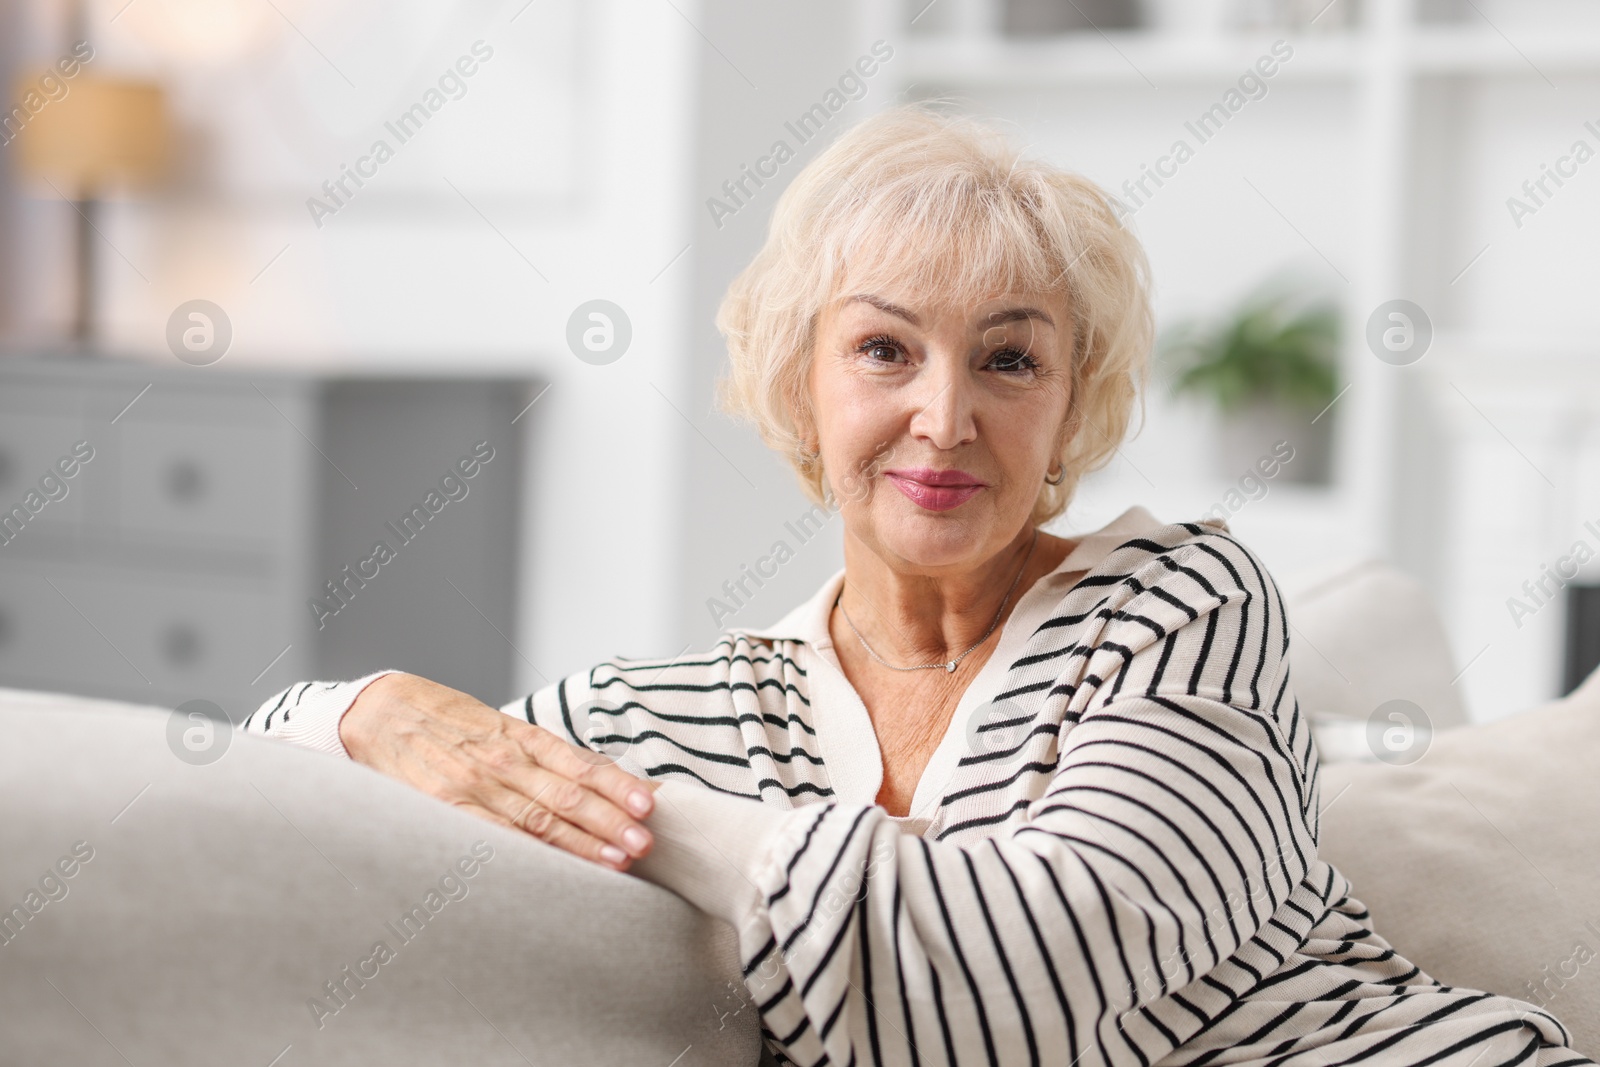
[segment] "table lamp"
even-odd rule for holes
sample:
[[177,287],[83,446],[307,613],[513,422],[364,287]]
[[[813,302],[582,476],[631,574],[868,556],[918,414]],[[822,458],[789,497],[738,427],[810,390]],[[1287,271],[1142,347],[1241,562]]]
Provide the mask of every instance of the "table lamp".
[[81,351],[88,352],[97,340],[96,303],[96,265],[101,197],[110,189],[153,185],[163,176],[168,162],[170,134],[164,91],[157,83],[92,76],[85,72],[70,81],[70,92],[33,115],[17,140],[21,171],[48,183],[75,207],[75,284],[72,338]]

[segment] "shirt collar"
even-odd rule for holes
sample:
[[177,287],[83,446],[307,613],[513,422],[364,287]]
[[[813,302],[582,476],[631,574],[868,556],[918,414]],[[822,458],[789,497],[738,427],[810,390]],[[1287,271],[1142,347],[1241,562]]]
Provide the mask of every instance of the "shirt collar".
[[[1058,567],[1035,583],[1034,588],[1057,588],[1062,595],[1074,584],[1079,573],[1093,570],[1116,548],[1130,539],[1163,525],[1146,508],[1135,504],[1102,528],[1080,536],[1079,542]],[[841,589],[846,571],[840,568],[817,591],[770,626],[750,628],[733,626],[729,629],[754,638],[799,641],[819,649],[832,647],[829,621],[833,604]]]

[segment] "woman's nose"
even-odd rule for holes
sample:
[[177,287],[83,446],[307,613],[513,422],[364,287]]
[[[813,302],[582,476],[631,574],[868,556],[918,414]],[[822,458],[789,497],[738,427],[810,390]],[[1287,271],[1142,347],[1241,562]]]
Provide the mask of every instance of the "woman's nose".
[[910,427],[912,434],[926,439],[939,449],[951,449],[972,440],[977,435],[973,413],[972,385],[965,370],[964,357],[933,358],[921,378],[924,387],[916,396],[917,409],[913,415]]

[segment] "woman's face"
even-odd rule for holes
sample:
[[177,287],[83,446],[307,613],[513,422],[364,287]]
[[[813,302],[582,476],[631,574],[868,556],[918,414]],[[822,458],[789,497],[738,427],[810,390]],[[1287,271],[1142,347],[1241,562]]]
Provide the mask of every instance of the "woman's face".
[[1072,327],[1064,299],[1031,294],[1001,294],[974,304],[924,300],[909,292],[847,292],[823,309],[810,374],[815,440],[827,479],[851,534],[896,567],[927,572],[972,566],[990,558],[1019,536],[1030,516],[1046,474],[1055,475],[1071,398]]

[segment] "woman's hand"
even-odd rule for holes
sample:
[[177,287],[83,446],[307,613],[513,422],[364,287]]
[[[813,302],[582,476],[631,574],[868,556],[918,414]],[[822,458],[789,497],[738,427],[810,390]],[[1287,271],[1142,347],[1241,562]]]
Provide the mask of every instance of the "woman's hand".
[[340,721],[339,736],[353,759],[438,798],[495,823],[516,827],[566,851],[617,870],[626,870],[632,860],[648,853],[652,835],[637,820],[652,811],[654,783],[637,778],[589,750],[571,744],[551,732],[502,713],[461,692],[417,676],[393,673],[368,684]]

